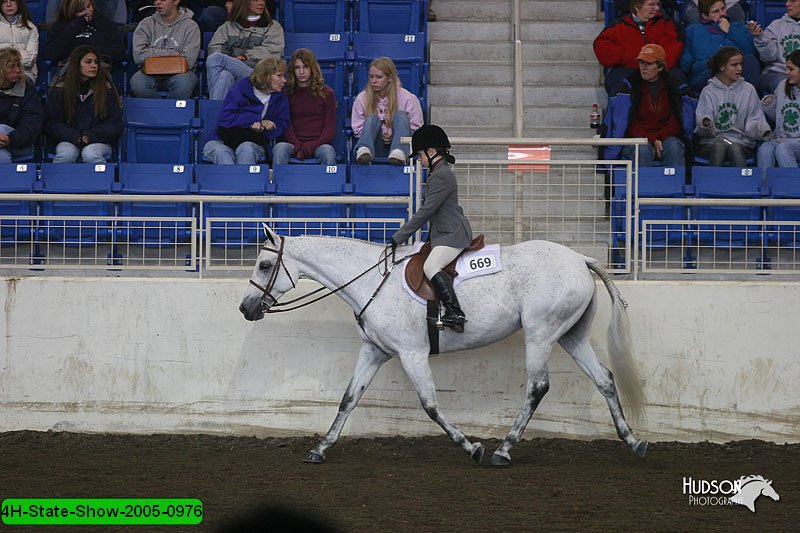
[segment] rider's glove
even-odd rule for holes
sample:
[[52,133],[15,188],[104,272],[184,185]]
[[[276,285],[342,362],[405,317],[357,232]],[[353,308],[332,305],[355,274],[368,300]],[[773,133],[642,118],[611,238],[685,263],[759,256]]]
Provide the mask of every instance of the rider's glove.
[[391,242],[391,250],[393,253],[396,249],[398,245],[398,244],[394,239],[394,237],[392,237]]

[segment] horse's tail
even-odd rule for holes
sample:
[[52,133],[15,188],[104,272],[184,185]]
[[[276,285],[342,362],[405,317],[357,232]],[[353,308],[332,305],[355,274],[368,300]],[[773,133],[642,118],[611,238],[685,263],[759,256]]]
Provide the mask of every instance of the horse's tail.
[[597,274],[607,288],[612,301],[612,314],[607,334],[608,350],[616,384],[626,404],[629,418],[634,422],[643,419],[644,413],[645,396],[636,365],[633,359],[629,322],[626,309],[627,304],[608,272],[594,259],[586,257],[586,263],[588,268]]

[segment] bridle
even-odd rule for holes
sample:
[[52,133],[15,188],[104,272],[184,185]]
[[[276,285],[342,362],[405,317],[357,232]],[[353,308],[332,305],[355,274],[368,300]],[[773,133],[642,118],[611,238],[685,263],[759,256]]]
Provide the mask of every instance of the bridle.
[[248,282],[262,292],[261,301],[262,312],[269,314],[292,311],[314,303],[334,294],[348,286],[382,264],[386,265],[382,280],[369,300],[364,306],[359,313],[355,313],[356,320],[361,326],[361,317],[372,302],[392,271],[394,265],[398,264],[415,254],[409,254],[395,261],[393,250],[391,254],[391,262],[388,258],[389,245],[385,248],[378,262],[369,267],[364,271],[349,281],[325,294],[292,307],[287,307],[308,298],[324,290],[329,290],[324,286],[297,298],[284,302],[278,302],[271,292],[282,268],[291,282],[292,288],[296,288],[296,284],[283,260],[285,237],[279,235],[280,243],[278,249],[265,244],[261,250],[271,252],[277,255],[276,261],[267,284],[262,286],[251,278]]
[[[296,285],[283,260],[284,247],[285,243],[285,238],[280,235],[280,243],[277,249],[269,247],[266,242],[261,251],[273,252],[277,254],[277,259],[267,284],[263,286],[258,283],[251,278],[248,282],[262,292],[261,301],[262,310],[266,313],[275,312],[279,312],[279,310],[272,311],[270,307],[279,305],[277,300],[270,294],[273,288],[281,268],[282,267],[290,281],[294,289]],[[267,298],[271,299],[271,303],[267,302]]]

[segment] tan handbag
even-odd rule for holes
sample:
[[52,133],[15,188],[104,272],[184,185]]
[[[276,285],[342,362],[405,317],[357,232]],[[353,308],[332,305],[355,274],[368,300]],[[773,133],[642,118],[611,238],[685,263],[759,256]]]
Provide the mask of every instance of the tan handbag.
[[185,73],[189,71],[189,65],[187,60],[184,56],[176,55],[174,56],[158,56],[150,57],[145,59],[142,68],[143,73],[149,75],[169,75]]

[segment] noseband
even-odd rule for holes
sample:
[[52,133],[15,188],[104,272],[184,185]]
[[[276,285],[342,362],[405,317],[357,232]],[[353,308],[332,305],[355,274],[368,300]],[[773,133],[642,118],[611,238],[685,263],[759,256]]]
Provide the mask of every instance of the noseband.
[[[292,289],[297,286],[284,263],[283,258],[285,239],[283,236],[280,236],[280,242],[279,248],[270,248],[266,243],[262,249],[264,251],[272,252],[277,254],[276,262],[266,286],[262,286],[251,278],[249,282],[262,292],[261,303],[262,308],[265,313],[269,313],[272,306],[277,304],[277,300],[270,294],[273,288],[280,270],[282,267],[292,285]],[[267,299],[271,300],[270,303]]]

